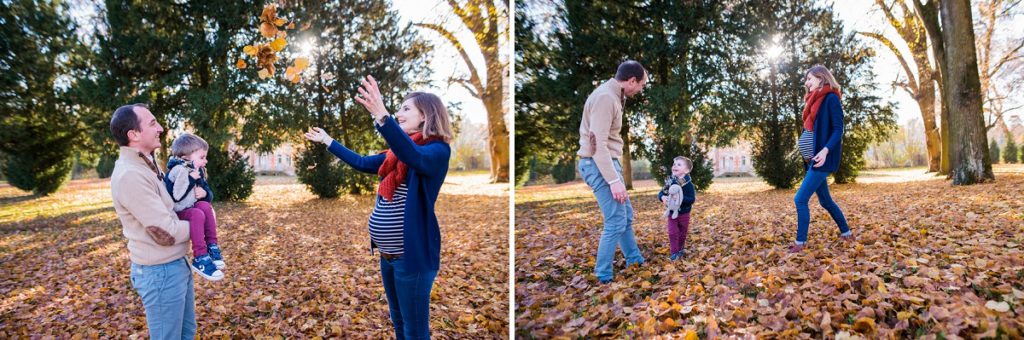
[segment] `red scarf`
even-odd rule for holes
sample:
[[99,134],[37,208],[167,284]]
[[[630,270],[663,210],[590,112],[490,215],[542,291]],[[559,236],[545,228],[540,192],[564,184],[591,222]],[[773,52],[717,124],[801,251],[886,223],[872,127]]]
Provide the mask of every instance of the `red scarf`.
[[[385,160],[378,170],[378,175],[382,178],[378,188],[378,193],[388,201],[392,201],[395,192],[398,186],[405,181],[406,176],[408,172],[408,166],[399,160],[392,150],[388,149],[386,152],[386,156]],[[409,136],[416,145],[424,145],[440,138],[434,137],[428,138],[424,138],[421,132],[415,132]]]
[[809,92],[805,96],[805,106],[802,113],[803,119],[803,128],[809,131],[813,131],[814,122],[819,109],[825,97],[828,93],[834,93],[841,98],[840,92],[831,88],[827,83],[818,90]]

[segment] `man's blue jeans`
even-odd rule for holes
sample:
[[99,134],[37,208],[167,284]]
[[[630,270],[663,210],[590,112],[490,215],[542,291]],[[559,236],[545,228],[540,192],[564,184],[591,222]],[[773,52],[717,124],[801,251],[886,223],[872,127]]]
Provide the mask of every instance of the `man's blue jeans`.
[[408,272],[402,257],[391,260],[380,258],[381,275],[389,307],[391,318],[397,339],[429,339],[430,335],[429,328],[429,306],[431,290],[438,271],[427,271],[419,273]]
[[[596,263],[594,272],[599,280],[605,281],[613,279],[613,270],[612,265],[617,246],[621,248],[626,260],[627,266],[633,264],[642,264],[644,260],[637,245],[632,225],[633,219],[633,208],[629,199],[624,203],[620,203],[614,199],[609,184],[605,181],[593,159],[589,158],[583,158],[579,161],[578,168],[583,179],[592,189],[604,218],[604,226],[597,252]],[[621,179],[621,166],[617,160],[613,160],[614,168]]]
[[821,206],[826,209],[832,218],[837,224],[841,233],[845,234],[849,231],[849,227],[843,213],[840,208],[833,200],[830,195],[827,184],[827,179],[829,172],[816,170],[809,168],[794,198],[794,202],[796,206],[798,226],[797,242],[803,243],[807,241],[808,228],[810,220],[808,202],[812,194],[817,194],[818,200]]
[[193,281],[192,275],[187,259],[183,258],[159,265],[149,265],[131,264],[131,281],[142,300],[151,339],[194,339],[197,327],[195,311]]

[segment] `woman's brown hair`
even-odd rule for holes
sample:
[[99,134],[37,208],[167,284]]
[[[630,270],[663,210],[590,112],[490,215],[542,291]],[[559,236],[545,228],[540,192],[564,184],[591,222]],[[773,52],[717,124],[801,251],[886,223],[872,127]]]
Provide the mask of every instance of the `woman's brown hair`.
[[442,100],[437,96],[433,94],[425,92],[412,92],[405,96],[403,102],[411,99],[413,104],[424,116],[424,122],[422,128],[423,137],[428,138],[438,138],[444,140],[447,144],[453,137],[452,128],[447,110]]

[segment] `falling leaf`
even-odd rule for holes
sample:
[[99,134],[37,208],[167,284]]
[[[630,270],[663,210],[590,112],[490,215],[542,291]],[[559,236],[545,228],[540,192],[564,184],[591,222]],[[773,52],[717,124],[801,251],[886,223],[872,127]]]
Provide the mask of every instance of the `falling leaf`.
[[283,38],[278,38],[271,42],[270,44],[271,50],[272,48],[275,52],[277,51],[281,51],[287,45],[287,41]]
[[283,26],[288,22],[284,19],[282,18],[278,18],[274,20],[274,24],[279,27],[282,26]]
[[241,59],[238,59],[236,62],[236,68],[240,69],[244,69],[248,66],[247,65],[245,61]]
[[258,71],[258,75],[260,79],[264,79],[270,76],[271,74],[271,72],[269,70],[265,69],[261,69]]
[[257,47],[250,45],[246,45],[248,46],[243,47],[243,52],[248,55],[256,57],[259,51]]
[[274,25],[270,23],[265,22],[260,25],[260,31],[263,36],[267,38],[272,38],[276,37],[278,32],[278,28],[274,26]]
[[302,28],[300,28],[300,31],[304,31],[308,30],[311,26],[311,23],[309,22],[307,22],[303,24]]
[[1005,312],[1009,311],[1010,307],[1008,303],[1004,301],[997,302],[992,300],[989,300],[985,305],[985,307],[991,310],[998,312]]
[[292,22],[291,22],[287,25],[286,29],[295,29],[295,25],[294,21]]
[[310,63],[310,62],[309,58],[304,57],[300,57],[295,60],[295,66],[300,73],[302,71],[309,67]]

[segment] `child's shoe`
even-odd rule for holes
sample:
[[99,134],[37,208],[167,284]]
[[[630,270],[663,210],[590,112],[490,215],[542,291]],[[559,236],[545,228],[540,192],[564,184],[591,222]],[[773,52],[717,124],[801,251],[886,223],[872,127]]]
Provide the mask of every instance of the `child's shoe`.
[[207,280],[216,281],[223,279],[224,275],[216,266],[208,254],[193,259],[191,266],[191,269]]
[[221,250],[218,245],[214,244],[210,244],[208,247],[208,253],[211,258],[217,269],[225,269],[226,265],[221,254]]

